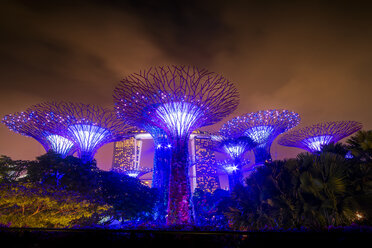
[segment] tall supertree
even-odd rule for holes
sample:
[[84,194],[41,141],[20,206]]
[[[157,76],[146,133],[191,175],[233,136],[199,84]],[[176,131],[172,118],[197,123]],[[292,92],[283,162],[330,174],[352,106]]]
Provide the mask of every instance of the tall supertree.
[[152,68],[126,77],[116,89],[114,95],[117,111],[127,117],[127,121],[131,124],[141,126],[147,123],[152,126],[156,126],[165,132],[171,145],[171,161],[169,185],[168,207],[167,224],[190,224],[192,220],[192,215],[190,203],[190,185],[188,171],[188,142],[191,132],[200,127],[216,123],[236,109],[238,104],[238,93],[233,84],[223,77],[215,73],[189,66],[168,66]]
[[42,118],[44,123],[47,123],[46,128],[50,128],[57,131],[63,136],[74,142],[74,143],[78,149],[78,154],[84,163],[92,161],[97,150],[104,144],[120,140],[127,136],[129,136],[131,132],[136,131],[134,127],[123,123],[121,119],[118,118],[113,110],[100,107],[100,106],[78,103],[62,102],[58,103],[52,102],[41,103],[30,108]]
[[257,144],[250,138],[246,136],[235,137],[227,137],[216,134],[210,136],[214,143],[214,147],[216,151],[222,152],[227,154],[231,159],[217,162],[216,165],[218,169],[224,171],[228,175],[229,183],[229,189],[231,190],[238,184],[242,184],[243,176],[243,166],[248,164],[248,161],[243,158],[244,154],[248,151],[254,148]]
[[299,114],[286,110],[277,110],[267,110],[249,113],[241,116],[236,117],[224,124],[220,131],[225,136],[237,136],[244,135],[249,137],[258,144],[253,150],[255,157],[255,165],[262,164],[271,160],[270,148],[275,138],[279,135],[298,125],[300,121]]
[[335,143],[344,138],[356,132],[362,128],[362,124],[358,122],[352,121],[332,121],[330,122],[319,123],[314,125],[291,131],[284,135],[278,140],[278,144],[285,146],[296,147],[301,148],[310,152],[314,152],[321,151],[323,145],[327,145],[333,142]]
[[20,112],[13,114],[6,115],[2,120],[2,121],[10,130],[25,136],[31,137],[38,141],[42,145],[46,151],[52,150],[57,153],[64,157],[73,153],[75,149],[74,148],[74,143],[70,140],[63,136],[59,134],[58,130],[43,122],[38,114],[33,111],[29,109],[24,112]]

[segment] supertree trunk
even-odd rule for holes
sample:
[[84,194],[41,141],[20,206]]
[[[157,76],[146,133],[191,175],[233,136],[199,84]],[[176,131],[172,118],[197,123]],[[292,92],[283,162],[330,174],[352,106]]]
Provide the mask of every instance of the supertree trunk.
[[228,174],[229,186],[229,190],[232,191],[235,187],[235,186],[239,184],[240,185],[242,184],[243,178],[242,169],[240,165],[238,168],[238,169],[230,174]]
[[271,144],[263,144],[265,145],[260,145],[253,149],[255,157],[255,164],[263,164],[267,161],[271,161],[272,157],[271,159],[270,148]]
[[158,189],[158,198],[155,204],[155,218],[156,220],[164,223],[166,219],[167,210],[168,204],[168,191],[169,185],[170,167],[171,151],[169,147],[167,147],[165,142],[155,142],[155,147],[156,147],[154,155],[153,183],[152,187]]
[[186,225],[192,223],[192,209],[190,205],[191,190],[190,189],[189,172],[188,153],[188,137],[186,138],[183,137],[175,139],[172,143],[172,152],[170,172],[169,189],[168,213],[167,222],[168,225]]

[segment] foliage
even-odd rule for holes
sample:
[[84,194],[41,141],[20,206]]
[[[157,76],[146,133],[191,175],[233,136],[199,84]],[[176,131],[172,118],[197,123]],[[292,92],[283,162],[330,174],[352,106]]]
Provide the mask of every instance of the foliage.
[[[139,217],[145,215],[149,215],[152,210],[156,195],[155,191],[146,186],[141,184],[139,180],[114,172],[107,172],[99,170],[94,163],[82,163],[81,159],[70,156],[65,158],[51,151],[39,157],[34,161],[14,161],[7,157],[3,156],[0,161],[0,172],[1,179],[0,183],[1,187],[13,187],[12,185],[18,182],[25,185],[34,191],[27,192],[29,202],[33,197],[42,204],[44,198],[38,197],[35,190],[38,189],[40,194],[48,194],[53,191],[60,192],[54,202],[58,205],[58,198],[69,197],[77,200],[76,195],[83,196],[91,201],[97,202],[101,202],[110,207],[110,211],[98,212],[92,218],[88,218],[86,222],[79,220],[79,225],[87,225],[101,223],[101,218],[110,221],[116,219],[126,220]],[[34,225],[33,219],[15,219],[10,215],[13,221],[13,225],[26,225],[35,227],[40,226],[46,227],[46,223]],[[20,205],[23,198],[17,198],[13,197],[13,203]],[[4,197],[11,197],[11,195],[4,195]],[[45,211],[45,215],[52,212]],[[19,177],[22,173],[23,177]],[[87,216],[86,212],[83,216]],[[45,189],[44,193],[41,192]]]
[[0,158],[0,183],[10,183],[14,182],[18,180],[25,175],[26,171],[25,171],[28,164],[28,161],[17,160],[15,161],[13,160],[9,157],[2,155]]
[[227,220],[224,215],[224,212],[226,212],[230,206],[231,202],[229,192],[221,189],[217,189],[212,193],[206,192],[199,188],[196,188],[193,195],[192,200],[194,208],[195,221],[196,225],[201,226],[212,226],[216,228],[224,228],[227,224]]
[[105,202],[113,206],[114,211],[113,216],[114,219],[121,219],[122,221],[135,218],[145,218],[151,214],[154,207],[155,201],[157,198],[157,192],[144,185],[137,179],[113,171],[107,172],[101,171],[100,193]]
[[76,192],[68,191],[49,186],[26,183],[18,184],[0,184],[0,224],[12,227],[38,227],[61,228],[70,227],[76,225],[86,225],[97,221],[98,216],[108,211],[110,207],[106,204],[100,203],[86,197]]
[[351,151],[352,155],[361,161],[367,163],[372,163],[372,130],[371,130],[366,131],[362,130],[357,132],[354,136],[347,140],[348,148]]
[[99,170],[94,162],[88,163],[82,163],[81,159],[71,156],[64,158],[50,150],[49,152],[36,158],[36,161],[31,161],[27,169],[27,177],[24,178],[24,181],[43,184],[60,187],[64,189],[80,192],[84,194],[94,194],[99,186]]
[[[363,150],[363,155],[352,159],[345,159],[349,147],[339,144],[332,144],[324,147],[322,152],[313,154],[307,153],[299,154],[297,158],[283,161],[275,161],[257,169],[251,176],[246,179],[247,187],[237,187],[232,193],[232,200],[236,202],[237,206],[231,208],[226,214],[234,229],[243,230],[255,230],[265,228],[295,228],[304,227],[314,229],[319,229],[331,226],[345,226],[355,223],[371,225],[372,214],[370,207],[372,200],[372,167],[367,158],[371,155],[367,148]],[[363,146],[353,145],[358,148]]]

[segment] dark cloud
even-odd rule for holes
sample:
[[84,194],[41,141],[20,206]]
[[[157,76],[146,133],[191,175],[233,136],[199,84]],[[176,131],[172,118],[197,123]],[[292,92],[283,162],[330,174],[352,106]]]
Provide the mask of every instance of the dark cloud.
[[[339,120],[345,119],[361,121],[367,130],[372,128],[370,105],[372,53],[370,46],[372,42],[372,18],[367,1],[253,1],[134,1],[2,1],[0,8],[0,82],[1,86],[0,115],[22,110],[40,101],[63,100],[88,102],[108,106],[112,104],[112,91],[123,76],[151,66],[169,64],[190,64],[207,68],[222,74],[236,83],[241,95],[241,103],[238,110],[229,116],[270,108],[284,108],[296,111],[302,116],[302,125],[312,124],[320,121]],[[8,140],[0,143],[0,154],[7,154],[18,158],[34,156],[42,152],[36,142],[23,143],[24,137],[10,133],[3,125],[0,129],[1,140]],[[108,145],[99,151],[98,160],[110,165],[112,147]],[[274,152],[283,157],[299,150],[274,147]],[[17,149],[24,145],[28,150],[24,154]],[[214,126],[205,128],[218,129],[223,123],[219,123]]]

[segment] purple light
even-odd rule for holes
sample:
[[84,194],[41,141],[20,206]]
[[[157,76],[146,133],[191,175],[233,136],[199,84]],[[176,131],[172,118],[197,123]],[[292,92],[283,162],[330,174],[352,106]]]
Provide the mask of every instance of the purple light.
[[321,135],[323,136],[319,136],[311,137],[302,141],[306,147],[307,146],[311,151],[321,151],[322,146],[330,143],[333,137],[334,136],[326,135]]
[[270,136],[274,131],[275,130],[274,127],[270,126],[255,126],[251,128],[247,130],[246,129],[245,135],[246,135],[252,139],[254,141],[259,144],[263,144],[267,142]]
[[[74,143],[78,150],[79,157],[85,162],[90,162],[94,157],[96,151],[104,144],[118,140],[130,135],[137,129],[124,123],[118,118],[113,110],[100,107],[100,106],[86,104],[65,102],[47,102],[32,106],[29,110],[33,116],[37,116],[37,122],[39,126],[43,128],[44,132],[48,134],[58,135],[63,137]],[[58,142],[63,140],[55,136],[51,136],[50,140]],[[66,146],[70,143],[64,143]]]
[[64,157],[65,156],[70,152],[74,145],[74,143],[66,138],[63,137],[59,135],[49,135],[45,137],[49,142],[52,150],[59,154],[60,154]]
[[173,102],[167,103],[159,106],[156,110],[156,115],[167,125],[167,129],[171,131],[173,136],[183,136],[187,134],[192,128],[198,119],[202,117],[203,113],[199,108],[191,104],[184,102]]
[[74,140],[76,140],[78,144],[81,151],[82,152],[90,152],[90,153],[97,149],[105,139],[106,137],[110,135],[110,132],[104,128],[92,125],[76,124],[78,125],[73,125],[69,126],[68,130],[73,134]]
[[301,148],[310,152],[321,151],[322,145],[328,144],[333,142],[335,143],[344,138],[356,132],[362,128],[362,124],[358,122],[352,121],[334,121],[332,122],[328,122],[320,123],[310,126],[305,127],[295,130],[291,131],[284,135],[278,140],[278,144],[285,146],[296,147]]
[[167,135],[168,140],[171,144],[171,153],[168,206],[167,224],[190,224],[192,216],[190,204],[191,192],[188,171],[188,142],[191,132],[198,128],[216,123],[236,109],[238,104],[238,94],[234,85],[224,77],[204,69],[188,66],[166,66],[152,68],[127,76],[115,90],[114,98],[118,115],[123,117],[126,122],[137,126],[141,128],[145,125],[157,127],[163,130]]
[[270,148],[272,143],[277,136],[289,130],[299,124],[300,118],[297,113],[286,110],[278,110],[275,109],[271,110],[266,110],[249,113],[234,118],[224,124],[220,131],[223,136],[230,137],[237,137],[245,135],[249,137],[258,144],[253,150],[255,155],[255,163],[260,164],[271,160]]
[[236,158],[242,156],[247,150],[244,146],[236,145],[234,146],[223,146],[224,151],[232,158]]

